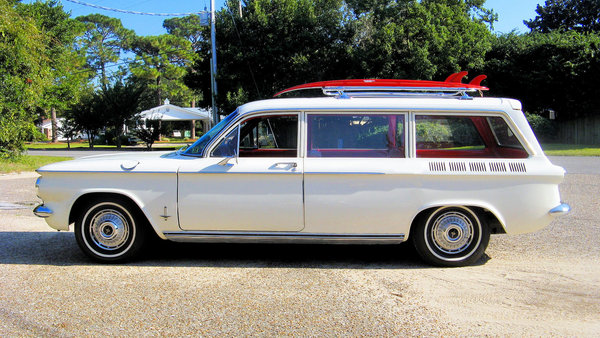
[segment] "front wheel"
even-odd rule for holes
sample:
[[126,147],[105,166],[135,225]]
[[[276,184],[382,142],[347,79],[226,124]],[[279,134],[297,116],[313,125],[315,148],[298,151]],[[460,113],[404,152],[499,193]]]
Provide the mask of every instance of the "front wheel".
[[146,234],[143,220],[145,219],[137,207],[125,200],[117,198],[106,198],[92,201],[82,211],[75,224],[75,234],[78,245],[87,255],[96,260],[104,262],[115,262],[127,260],[135,256],[141,249],[145,240]]
[[478,260],[484,253],[489,241],[490,233],[489,229],[480,216],[472,209],[460,206],[452,207],[441,207],[425,215],[418,220],[415,228],[412,233],[413,242],[419,255],[427,262],[440,266],[463,266],[472,264]]

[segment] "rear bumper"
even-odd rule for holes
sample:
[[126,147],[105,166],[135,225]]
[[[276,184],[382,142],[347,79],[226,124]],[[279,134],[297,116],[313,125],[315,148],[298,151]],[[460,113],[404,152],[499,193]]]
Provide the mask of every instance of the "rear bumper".
[[559,216],[564,215],[570,212],[571,209],[569,205],[565,203],[563,203],[555,207],[549,211],[549,214],[553,216]]
[[44,218],[51,216],[53,213],[53,211],[42,204],[34,208],[33,212],[36,216]]

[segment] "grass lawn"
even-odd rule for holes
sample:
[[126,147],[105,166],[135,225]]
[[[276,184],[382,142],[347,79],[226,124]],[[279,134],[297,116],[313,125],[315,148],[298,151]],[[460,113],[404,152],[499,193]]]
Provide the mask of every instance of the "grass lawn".
[[600,156],[600,146],[596,145],[582,145],[560,144],[542,144],[542,148],[546,155],[553,156]]
[[[48,142],[41,142],[37,143],[26,143],[25,147],[28,149],[58,149],[67,150],[67,143],[65,142],[52,143]],[[183,144],[192,144],[195,140],[174,140],[170,141],[166,141],[156,142],[153,144],[153,148],[160,148],[164,147],[171,148],[178,145]],[[89,146],[87,142],[74,142],[76,143],[71,143],[70,148],[73,149],[89,149]],[[94,149],[116,149],[116,145],[94,145]],[[123,151],[128,149],[133,147],[129,146],[122,146]],[[143,143],[141,143],[135,148],[145,147]]]
[[40,156],[22,155],[20,158],[12,160],[0,159],[0,173],[22,172],[27,171],[33,171],[38,168],[44,165],[48,164],[73,159],[70,157]]
[[[44,142],[39,143],[28,143],[24,146],[28,149],[67,149],[67,143],[60,142],[56,143]],[[86,149],[90,147],[87,142],[75,142],[70,145],[71,149],[79,149],[84,148]],[[94,145],[94,148],[116,148],[116,146],[110,145]]]

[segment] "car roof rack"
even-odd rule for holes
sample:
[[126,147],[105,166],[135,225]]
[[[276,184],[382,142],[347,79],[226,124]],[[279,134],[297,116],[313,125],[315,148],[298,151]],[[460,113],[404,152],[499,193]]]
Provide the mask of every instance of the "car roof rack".
[[288,88],[277,93],[272,97],[276,97],[282,94],[300,90],[315,89],[322,89],[323,93],[328,96],[334,96],[339,98],[362,97],[420,97],[424,96],[433,97],[448,97],[464,99],[473,99],[466,93],[477,92],[482,96],[482,91],[486,91],[490,89],[481,85],[481,82],[488,77],[485,75],[480,75],[476,77],[468,83],[462,83],[462,79],[469,73],[465,71],[451,74],[445,81],[410,80],[398,79],[354,79],[323,81],[304,84]]

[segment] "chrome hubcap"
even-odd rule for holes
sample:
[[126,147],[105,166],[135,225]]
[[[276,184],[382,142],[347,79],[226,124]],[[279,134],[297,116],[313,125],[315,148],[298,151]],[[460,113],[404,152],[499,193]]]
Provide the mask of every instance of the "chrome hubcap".
[[93,218],[90,224],[90,232],[91,238],[96,245],[106,250],[117,250],[126,243],[129,237],[129,230],[130,226],[125,217],[121,213],[116,210],[111,209],[107,209],[96,214]]
[[455,254],[466,250],[473,240],[473,225],[470,219],[461,213],[455,212],[448,212],[439,216],[435,221],[432,226],[433,242],[437,249],[447,254]]

